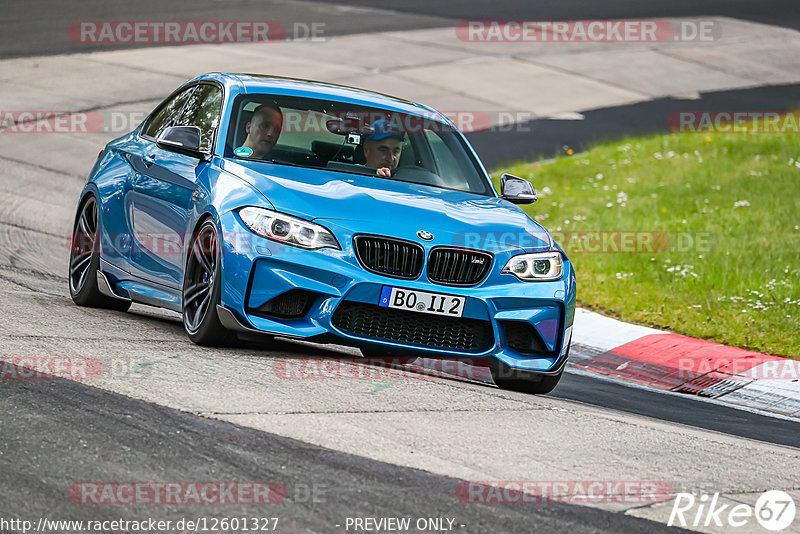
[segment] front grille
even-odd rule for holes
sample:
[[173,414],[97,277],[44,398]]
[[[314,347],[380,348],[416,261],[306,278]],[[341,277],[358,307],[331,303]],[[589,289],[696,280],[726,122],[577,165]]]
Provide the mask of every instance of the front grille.
[[530,323],[521,321],[503,321],[501,323],[507,344],[511,350],[520,354],[531,355],[552,355],[551,351],[547,349],[541,337],[536,330]]
[[281,318],[295,318],[305,316],[313,300],[313,294],[307,291],[298,289],[294,289],[277,296],[267,302],[255,310],[257,314]]
[[413,242],[384,237],[359,235],[354,238],[355,249],[359,262],[369,271],[397,278],[412,279],[418,278],[422,271],[424,256],[424,250],[422,246]]
[[332,322],[334,326],[345,333],[364,338],[393,341],[410,345],[441,349],[449,349],[467,352],[482,352],[491,348],[494,340],[491,324],[487,321],[465,318],[446,317],[430,314],[406,311],[349,301],[343,301],[334,314]]
[[443,247],[435,247],[430,253],[428,261],[428,279],[433,282],[448,285],[475,285],[484,279],[491,269],[493,258],[491,254],[485,252],[463,249]]

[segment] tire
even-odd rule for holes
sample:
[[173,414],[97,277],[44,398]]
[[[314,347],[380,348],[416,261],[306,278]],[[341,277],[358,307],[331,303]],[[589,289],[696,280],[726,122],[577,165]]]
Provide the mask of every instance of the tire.
[[496,358],[492,358],[490,362],[490,366],[492,377],[496,385],[502,389],[540,395],[549,393],[556,387],[560,380],[563,373],[563,368],[557,375],[546,375],[512,368]]
[[221,285],[219,281],[221,270],[221,252],[218,232],[214,220],[209,218],[204,221],[193,235],[187,255],[182,294],[182,314],[184,327],[191,341],[201,346],[228,346],[234,339],[236,335],[222,325],[217,314],[216,307],[220,302]]
[[81,306],[126,311],[131,307],[131,301],[118,299],[102,294],[98,288],[97,275],[99,268],[101,247],[99,242],[100,236],[98,224],[99,218],[97,200],[93,195],[89,195],[81,204],[77,213],[73,229],[70,252],[68,283],[71,297],[75,304]]

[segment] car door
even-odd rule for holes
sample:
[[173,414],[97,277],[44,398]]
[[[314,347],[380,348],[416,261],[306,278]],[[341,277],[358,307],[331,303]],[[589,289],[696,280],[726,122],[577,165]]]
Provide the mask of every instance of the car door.
[[134,233],[134,245],[131,249],[130,265],[134,275],[177,289],[181,287],[183,272],[183,249],[189,220],[199,188],[198,177],[208,169],[209,163],[203,160],[159,148],[156,144],[157,136],[169,126],[199,126],[201,133],[201,150],[206,153],[211,152],[215,132],[218,124],[222,101],[222,89],[215,84],[201,83],[188,90],[182,102],[177,102],[170,114],[158,127],[147,131],[147,142],[140,161],[135,167],[137,171],[131,196],[131,216]]
[[114,243],[120,258],[124,258],[124,269],[133,272],[130,262],[131,258],[140,258],[147,249],[143,249],[141,241],[136,239],[135,230],[138,221],[134,218],[137,193],[133,186],[140,181],[140,174],[146,170],[144,158],[157,134],[172,122],[181,110],[195,87],[191,86],[177,91],[157,107],[144,122],[138,135],[132,137],[117,148],[126,164],[125,180],[119,180],[114,189],[118,190],[120,199],[115,205],[108,206],[117,216],[112,220],[124,221],[124,227],[120,226],[116,231],[116,237]]

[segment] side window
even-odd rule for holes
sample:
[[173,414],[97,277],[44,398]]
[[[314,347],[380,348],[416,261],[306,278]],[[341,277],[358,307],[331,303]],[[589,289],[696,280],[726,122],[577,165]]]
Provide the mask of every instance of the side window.
[[222,100],[222,90],[215,85],[203,84],[198,86],[197,90],[190,95],[186,103],[173,125],[182,126],[199,126],[201,133],[201,151],[210,152],[215,130],[219,124]]
[[172,125],[172,120],[183,107],[190,94],[194,91],[195,87],[193,86],[181,92],[165,104],[150,121],[143,133],[146,136],[156,138],[167,127]]

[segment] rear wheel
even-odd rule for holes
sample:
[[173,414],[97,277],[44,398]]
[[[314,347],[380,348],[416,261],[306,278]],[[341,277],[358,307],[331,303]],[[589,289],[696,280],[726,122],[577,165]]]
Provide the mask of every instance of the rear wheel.
[[99,268],[100,256],[99,218],[97,201],[93,195],[89,195],[80,206],[73,229],[71,244],[69,266],[69,287],[71,297],[76,304],[80,306],[103,308],[125,311],[129,309],[131,302],[127,300],[118,299],[102,294],[98,288],[97,275]]
[[190,339],[196,344],[208,346],[223,346],[228,344],[234,339],[234,334],[222,325],[217,314],[216,307],[220,303],[221,284],[219,280],[221,271],[220,258],[221,254],[218,234],[216,225],[212,219],[207,219],[194,234],[187,256],[183,287],[182,308],[184,327]]

